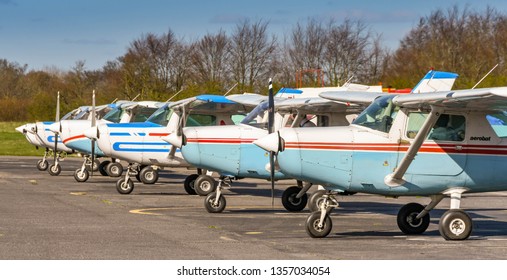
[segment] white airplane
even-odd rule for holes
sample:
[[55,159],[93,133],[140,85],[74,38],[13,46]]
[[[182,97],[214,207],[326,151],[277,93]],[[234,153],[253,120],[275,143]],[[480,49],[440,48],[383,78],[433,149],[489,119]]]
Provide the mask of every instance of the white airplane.
[[[116,186],[118,192],[122,194],[130,194],[134,188],[134,183],[130,176],[136,175],[143,183],[154,183],[158,178],[157,168],[170,167],[191,167],[183,158],[178,150],[160,138],[172,134],[180,134],[183,124],[187,126],[226,125],[242,119],[248,110],[246,106],[235,103],[222,96],[212,95],[200,95],[164,105],[145,122],[137,123],[102,124],[85,132],[85,135],[91,139],[96,139],[98,146],[106,155],[129,162],[128,169],[124,178],[119,179]],[[195,176],[191,175],[184,181],[185,190],[190,194],[195,194],[192,185]],[[203,172],[199,168],[198,173]]]
[[[184,137],[176,135],[169,136],[164,139],[175,145],[180,147],[185,160],[196,167],[218,172],[221,176],[217,184],[211,176],[203,174],[195,179],[194,187],[196,192],[201,195],[206,195],[205,205],[208,212],[222,212],[225,208],[226,202],[222,192],[222,188],[231,184],[225,179],[254,178],[268,179],[272,181],[293,178],[275,170],[271,175],[269,155],[253,144],[254,140],[268,135],[268,103],[264,102],[255,108],[239,125],[200,127],[187,127],[183,129]],[[319,97],[301,98],[306,96],[299,91],[295,99],[278,98],[275,103],[277,113],[274,118],[273,130],[277,130],[287,126],[294,127],[306,126],[310,124],[314,126],[339,126],[348,125],[355,115],[364,109],[367,104],[359,106],[352,106],[345,103],[340,104]],[[282,193],[282,204],[288,211],[301,211],[306,206],[308,198],[306,193],[313,184],[297,180],[297,186],[290,187]],[[418,85],[414,88],[413,92],[432,91],[439,89],[446,90],[451,88],[457,76],[453,73],[435,71],[431,70],[426,74]],[[228,97],[237,102],[249,101],[252,105],[269,97],[257,95],[237,95]],[[344,87],[332,89],[342,91],[364,89],[368,87],[356,85],[354,88]],[[367,92],[370,97],[378,96],[379,92]],[[315,88],[309,95],[314,97],[319,88]],[[294,92],[282,88],[281,92]],[[321,92],[332,90],[325,87]]]
[[[17,131],[24,134],[29,143],[33,144],[36,148],[40,147],[46,149],[42,159],[37,162],[37,168],[42,171],[49,170],[47,171],[52,175],[57,175],[58,171],[56,167],[59,161],[64,158],[67,154],[74,153],[74,150],[64,145],[59,135],[49,130],[49,127],[55,122],[48,121],[43,122],[29,123],[16,128]],[[69,112],[62,117],[61,120],[76,120],[88,118],[91,108],[88,106],[82,106]],[[55,121],[60,121],[59,113],[60,111],[60,101],[59,103],[60,96],[58,92]],[[54,156],[54,162],[48,170],[49,164],[47,158],[52,155]]]
[[[507,161],[507,87],[501,87],[403,95],[380,95],[350,126],[317,128],[286,128],[253,142],[266,150],[277,154],[277,160],[282,173],[292,177],[321,184],[329,191],[320,199],[318,211],[311,213],[306,222],[307,233],[312,237],[326,237],[332,229],[331,210],[339,206],[334,194],[338,191],[354,191],[391,197],[408,196],[423,196],[431,198],[429,204],[425,206],[415,203],[408,203],[400,209],[397,218],[398,227],[406,234],[423,234],[430,224],[429,212],[446,197],[450,197],[450,209],[440,218],[439,227],[440,234],[447,240],[463,240],[470,236],[473,226],[472,219],[461,207],[461,199],[465,194],[507,190],[507,175],[503,170]],[[372,99],[370,94],[346,93],[322,93],[322,97],[341,102],[360,103]]]
[[[101,162],[97,162],[96,157],[104,157],[105,155],[100,149],[95,142],[84,136],[84,132],[92,127],[96,127],[96,124],[109,123],[121,123],[140,122],[144,121],[165,103],[150,101],[142,101],[138,102],[128,101],[119,101],[114,104],[110,104],[106,106],[102,106],[103,110],[97,110],[89,120],[65,120],[55,123],[50,126],[50,130],[60,135],[63,143],[68,147],[84,155],[84,160],[82,166],[74,171],[74,177],[77,182],[83,182],[87,181],[90,175],[89,170],[98,170],[103,176],[119,177],[123,172],[123,166],[113,158],[113,161],[106,160]],[[95,102],[94,96],[92,102]],[[92,162],[94,167],[92,169]]]

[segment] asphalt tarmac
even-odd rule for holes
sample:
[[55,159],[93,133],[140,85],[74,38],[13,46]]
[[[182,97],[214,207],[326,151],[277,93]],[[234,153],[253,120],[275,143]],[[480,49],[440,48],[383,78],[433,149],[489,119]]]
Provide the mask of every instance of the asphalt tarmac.
[[428,203],[430,199],[422,197],[407,197],[395,199],[361,194],[339,198],[340,206],[331,216],[334,226],[329,237],[314,240],[307,235],[304,224],[309,212],[288,213],[281,204],[280,197],[283,190],[295,182],[277,182],[275,203],[272,208],[270,183],[262,180],[246,179],[234,183],[233,188],[226,190],[227,208],[222,214],[210,214],[204,209],[203,197],[187,195],[183,188],[183,179],[193,171],[185,169],[161,170],[159,182],[151,186],[137,182],[131,195],[120,195],[115,188],[116,178],[104,177],[97,173],[84,184],[74,181],[73,172],[81,165],[81,158],[67,158],[62,162],[63,172],[57,177],[36,169],[37,157],[0,157],[0,259],[5,260],[145,260],[191,260],[281,259],[286,260],[361,260],[365,259],[416,260],[507,259],[507,192],[466,195],[461,204],[474,220],[472,236],[467,241],[445,241],[438,232],[438,219],[449,206],[449,200],[445,199],[431,214],[431,223],[424,235],[406,236],[397,227],[396,216],[400,207],[408,202]]

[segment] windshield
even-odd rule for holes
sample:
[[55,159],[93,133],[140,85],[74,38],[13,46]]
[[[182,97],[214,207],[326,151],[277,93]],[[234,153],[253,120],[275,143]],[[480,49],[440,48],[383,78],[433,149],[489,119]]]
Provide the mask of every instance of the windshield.
[[390,129],[393,120],[399,108],[393,105],[392,100],[396,95],[390,96],[385,96],[378,98],[359,115],[353,122],[353,124],[364,126],[369,128],[387,133]]
[[159,109],[148,118],[147,121],[150,122],[161,125],[162,126],[167,126],[168,123],[171,116],[173,112],[174,111],[170,109],[169,110],[168,105],[165,105]]
[[264,121],[264,117],[266,112],[267,112],[269,106],[268,101],[264,101],[255,107],[241,122],[243,124],[251,125],[252,126],[262,128],[266,128],[267,130],[267,120]]
[[122,106],[119,106],[113,109],[103,117],[103,119],[114,123],[118,123],[120,122],[123,111],[124,110],[120,107]]

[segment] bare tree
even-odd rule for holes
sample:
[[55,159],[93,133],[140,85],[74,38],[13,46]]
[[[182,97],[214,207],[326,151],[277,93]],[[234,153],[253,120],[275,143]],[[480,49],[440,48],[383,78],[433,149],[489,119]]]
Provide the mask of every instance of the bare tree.
[[263,88],[271,69],[271,64],[273,61],[273,55],[276,49],[276,36],[269,37],[267,33],[268,22],[259,21],[252,23],[246,20],[237,25],[231,37],[230,50],[230,61],[233,80],[239,83],[238,90],[243,91],[256,91],[256,88],[260,89]]

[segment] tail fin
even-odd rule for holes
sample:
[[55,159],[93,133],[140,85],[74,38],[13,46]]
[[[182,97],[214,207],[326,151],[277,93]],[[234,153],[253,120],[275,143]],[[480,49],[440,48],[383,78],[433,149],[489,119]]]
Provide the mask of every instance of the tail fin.
[[456,79],[459,75],[455,73],[430,70],[416,86],[412,89],[411,93],[421,93],[443,91],[447,91],[451,90],[454,83]]

